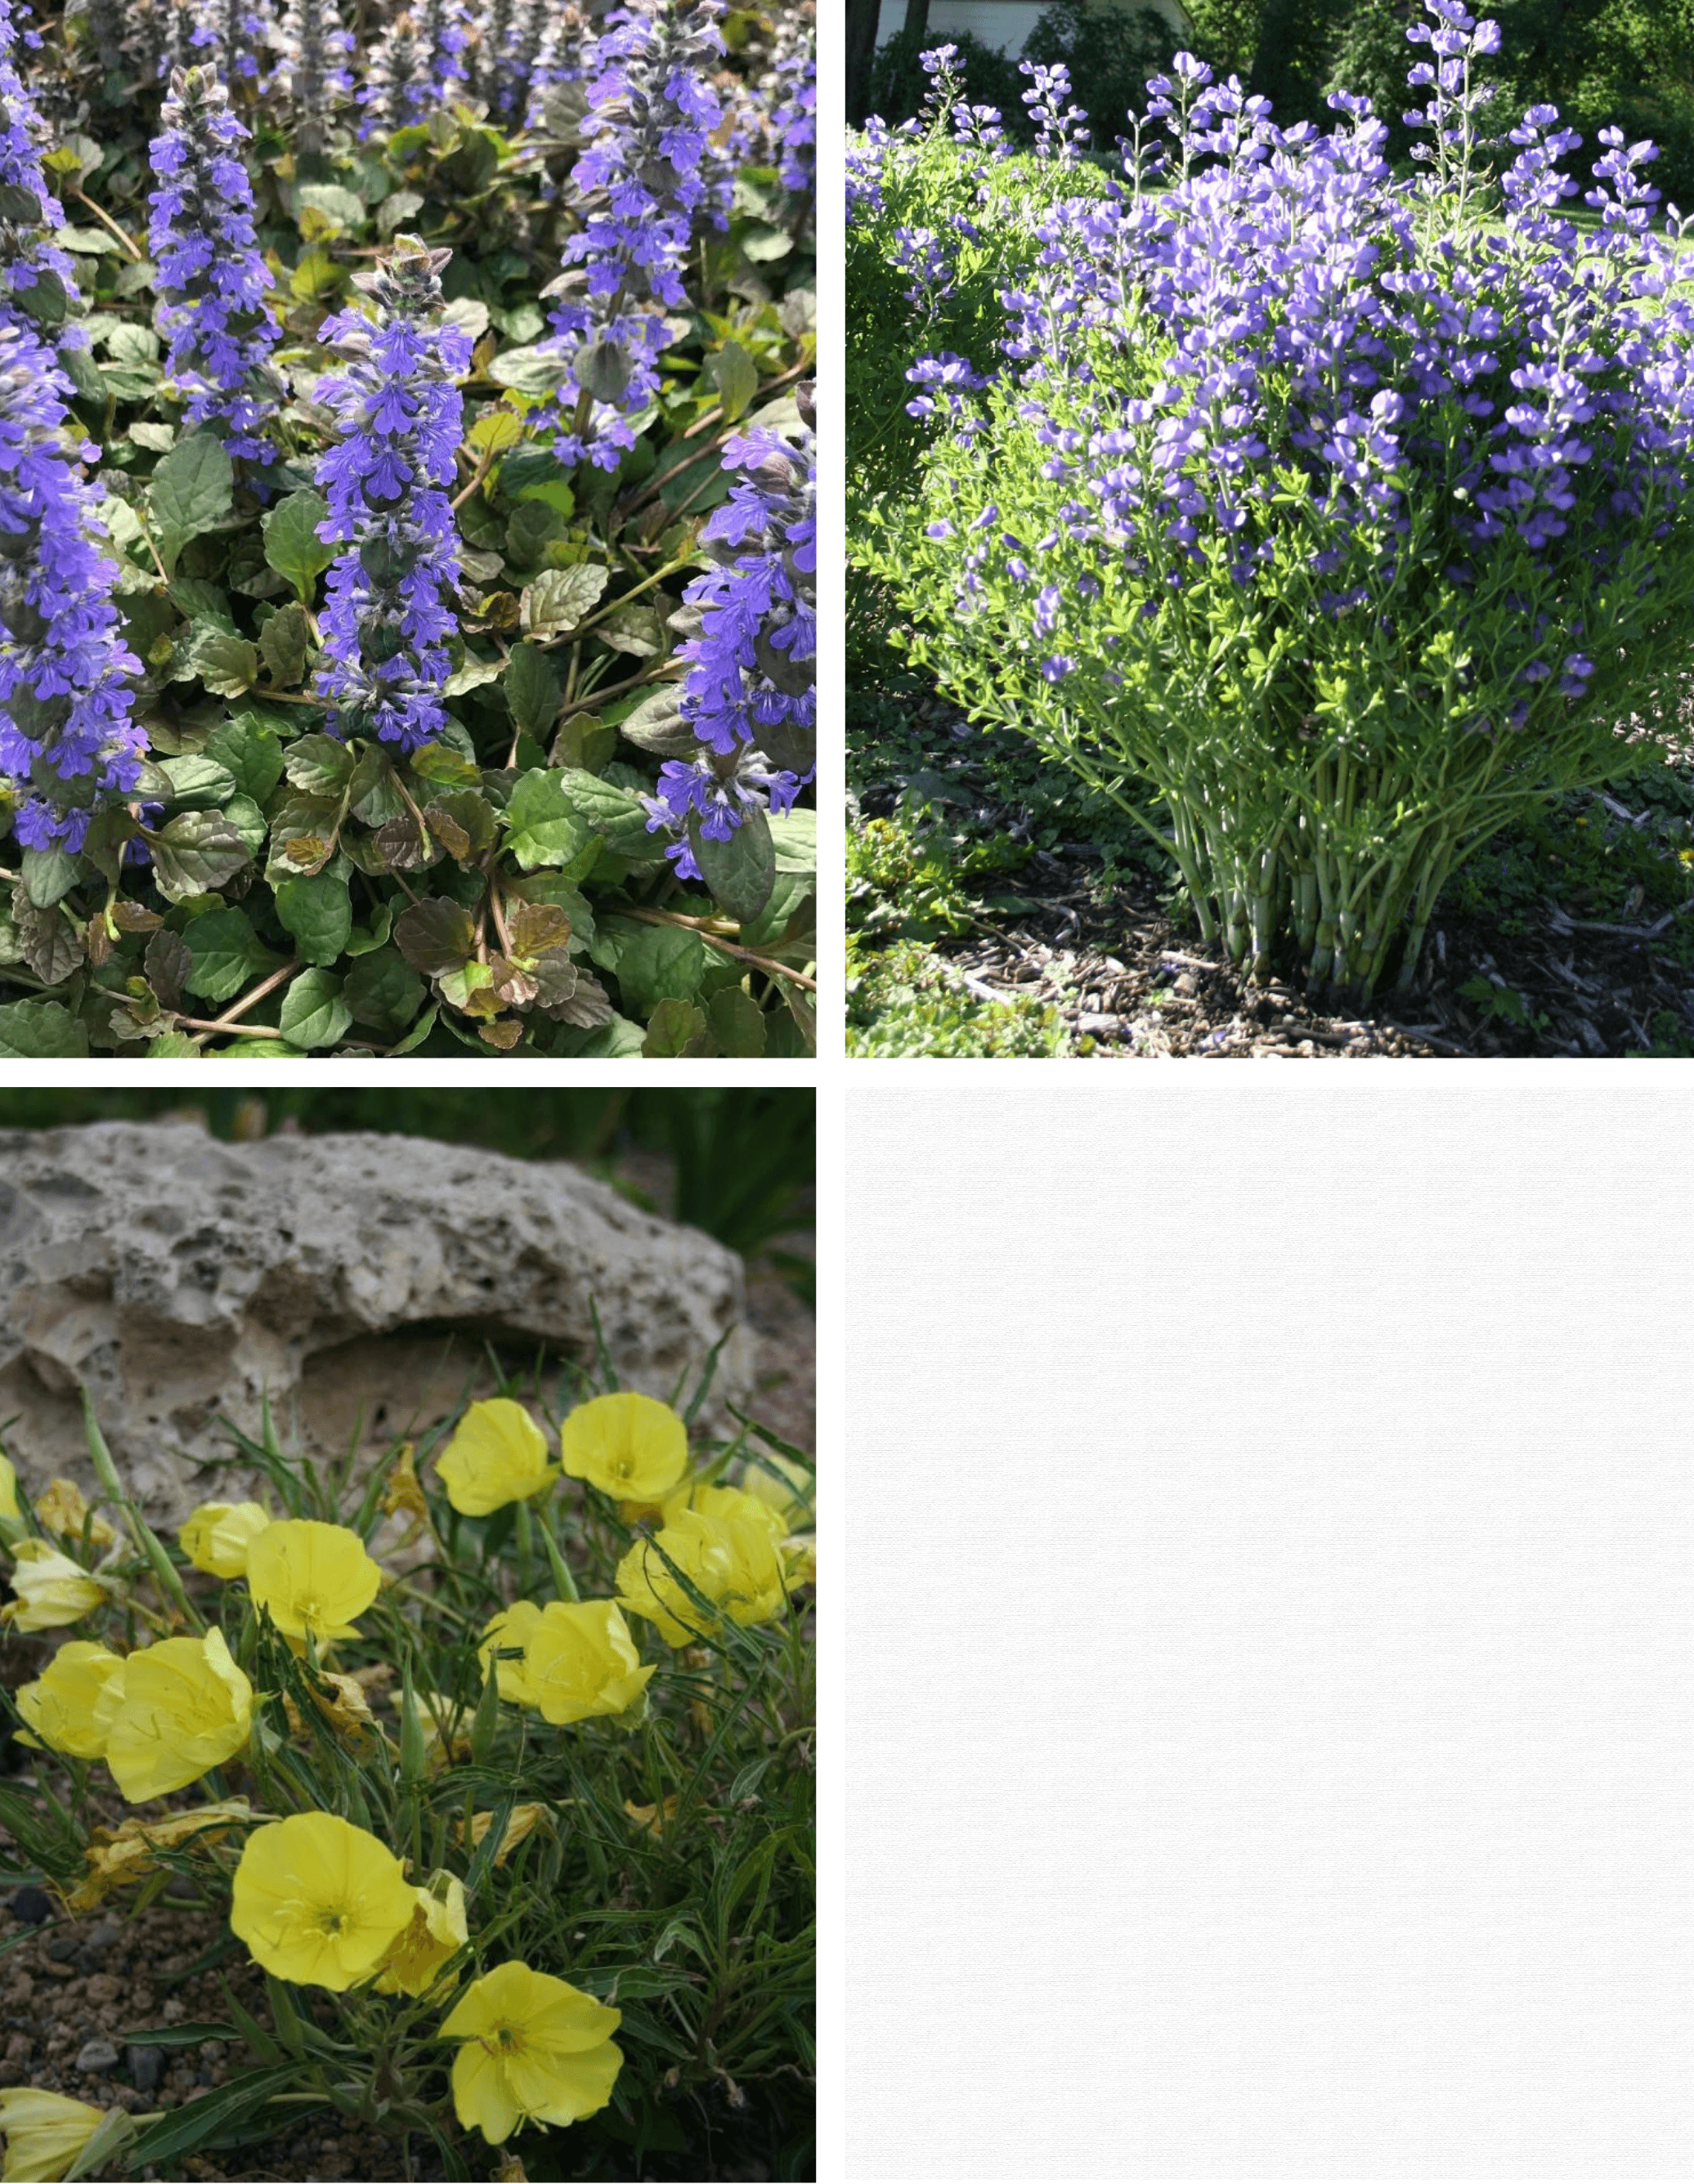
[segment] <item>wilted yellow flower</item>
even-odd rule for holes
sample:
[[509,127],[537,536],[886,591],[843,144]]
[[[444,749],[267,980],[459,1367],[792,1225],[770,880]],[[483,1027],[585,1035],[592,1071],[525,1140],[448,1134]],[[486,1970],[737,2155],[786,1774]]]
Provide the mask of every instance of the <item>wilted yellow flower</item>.
[[621,1561],[616,1574],[617,1598],[622,1606],[653,1622],[668,1643],[681,1646],[694,1636],[712,1635],[720,1626],[717,1618],[705,1616],[686,1593],[663,1557],[668,1557],[700,1593],[740,1626],[767,1620],[781,1613],[785,1597],[783,1566],[766,1512],[761,1516],[744,1510],[715,1517],[688,1509],[663,1528],[654,1540],[638,1540]]
[[81,1541],[86,1521],[90,1543],[102,1549],[113,1544],[117,1537],[112,1527],[97,1515],[91,1518],[90,1507],[80,1489],[70,1479],[53,1478],[34,1502],[36,1518],[46,1529],[73,1540]]
[[61,1646],[39,1679],[20,1688],[15,1695],[18,1709],[36,1736],[21,1741],[41,1741],[55,1751],[85,1758],[101,1758],[105,1750],[105,1730],[97,1717],[97,1704],[110,1677],[124,1665],[120,1657],[105,1647],[88,1641],[70,1641]]
[[503,2158],[496,2174],[495,2184],[531,2184],[520,2159],[515,2154],[510,2154]]
[[10,1581],[18,1597],[0,1611],[0,1620],[13,1623],[20,1632],[35,1631],[74,1623],[107,1600],[106,1588],[77,1563],[37,1538],[20,1539],[13,1550],[14,1566]]
[[764,1526],[773,1539],[780,1540],[789,1528],[773,1504],[740,1488],[720,1485],[688,1484],[665,1499],[661,1512],[663,1524],[670,1524],[688,1509],[716,1520],[744,1519]]
[[[485,1682],[490,1662],[500,1650],[527,1646],[531,1635],[539,1624],[543,1611],[537,1603],[521,1600],[496,1615],[486,1624],[477,1655]],[[529,1680],[527,1652],[525,1658],[499,1661],[495,1663],[499,1695],[510,1704],[536,1705],[537,1702]]]
[[679,1804],[679,1798],[673,1795],[664,1798],[662,1806],[644,1805],[626,1799],[624,1808],[627,1815],[638,1826],[657,1837],[662,1836],[668,1824],[673,1820]]
[[[332,1727],[355,1750],[370,1749],[378,1735],[376,1721],[368,1703],[365,1687],[356,1677],[329,1670],[320,1671],[326,1690],[314,1690],[313,1699],[317,1709]],[[285,1696],[285,1710],[292,1728],[297,1736],[304,1732],[305,1722],[293,1700]]]
[[115,1830],[95,1828],[84,1854],[91,1870],[66,1899],[69,1910],[78,1914],[96,1906],[117,1888],[138,1880],[153,1868],[153,1851],[160,1847],[170,1847],[204,1832],[210,1841],[233,1825],[254,1818],[246,1799],[235,1799],[214,1803],[159,1819],[128,1819]]
[[339,1525],[305,1518],[273,1522],[254,1537],[248,1549],[246,1574],[251,1597],[266,1609],[278,1629],[291,1638],[304,1639],[309,1629],[317,1642],[358,1635],[353,1619],[370,1607],[381,1585],[382,1572],[355,1532]]
[[416,1474],[414,1444],[403,1443],[390,1468],[382,1494],[382,1507],[386,1514],[402,1513],[426,1519],[428,1513],[427,1503]]
[[613,1601],[548,1602],[527,1635],[523,1667],[529,1695],[525,1702],[536,1705],[550,1724],[560,1725],[593,1717],[622,1714],[638,1702],[655,1669],[642,1664],[623,1615]]
[[3,1452],[0,1452],[0,1520],[21,1521],[21,1513],[17,1494],[15,1468]]
[[451,2072],[455,2110],[462,2126],[478,2128],[491,2144],[501,2144],[524,2120],[564,2126],[596,2112],[609,2102],[623,2058],[611,2039],[621,2014],[563,1981],[510,1960],[471,1984],[441,2026],[441,2037],[462,2042]]
[[463,1514],[479,1518],[514,1502],[527,1499],[543,1490],[556,1474],[549,1460],[545,1437],[527,1411],[514,1400],[501,1397],[473,1403],[435,1466],[454,1508]]
[[384,1958],[381,1972],[375,1983],[377,1992],[421,1997],[428,1992],[447,1963],[469,1939],[464,1885],[457,1877],[440,1872],[432,1878],[432,1886],[416,1888],[411,1921]]
[[0,2131],[6,2138],[4,2179],[9,2184],[15,2180],[32,2180],[32,2184],[58,2184],[105,2119],[103,2110],[70,2098],[31,2086],[0,2088]]
[[259,1503],[250,1501],[234,1504],[210,1501],[196,1507],[179,1529],[179,1541],[192,1566],[225,1580],[246,1574],[250,1544],[273,1520]]
[[[508,1818],[506,1825],[493,1858],[493,1864],[502,1867],[543,1816],[545,1808],[537,1802],[515,1804]],[[496,1817],[493,1813],[484,1811],[472,1815],[470,1840],[472,1851],[480,1847]],[[461,1842],[465,1837],[462,1823],[454,1822],[454,1835]]]
[[785,1580],[790,1591],[816,1583],[816,1543],[815,1535],[809,1534],[791,1535],[781,1541],[779,1550],[782,1557]]
[[619,1500],[656,1503],[680,1482],[687,1464],[687,1431],[683,1420],[669,1406],[638,1393],[618,1393],[593,1398],[568,1414],[560,1432],[563,1469]]
[[97,1706],[97,1719],[104,1734],[104,1757],[123,1796],[131,1802],[142,1802],[183,1787],[245,1747],[252,1730],[253,1686],[231,1658],[221,1633],[215,1626],[202,1638],[167,1639],[130,1655],[107,1677]]
[[262,1968],[291,1981],[343,1992],[371,1974],[411,1922],[417,1892],[406,1882],[398,1858],[372,1835],[329,1813],[298,1814],[256,1830],[244,1846],[233,1880],[231,1926]]
[[746,1493],[771,1504],[783,1518],[784,1529],[788,1532],[808,1528],[813,1520],[815,1487],[814,1474],[801,1463],[773,1452],[761,1451],[758,1462],[748,1459],[742,1467],[742,1485]]

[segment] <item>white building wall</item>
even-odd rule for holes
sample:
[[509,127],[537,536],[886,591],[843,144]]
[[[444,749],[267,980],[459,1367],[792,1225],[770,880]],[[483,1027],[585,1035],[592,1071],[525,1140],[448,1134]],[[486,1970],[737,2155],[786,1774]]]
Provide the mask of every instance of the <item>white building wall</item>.
[[[1014,56],[1020,53],[1043,8],[1043,0],[930,0],[929,38],[938,46],[967,31],[983,42]],[[906,14],[906,0],[882,0],[878,34],[878,46],[902,29]],[[1169,18],[1179,31],[1186,30],[1179,0],[1147,0]]]

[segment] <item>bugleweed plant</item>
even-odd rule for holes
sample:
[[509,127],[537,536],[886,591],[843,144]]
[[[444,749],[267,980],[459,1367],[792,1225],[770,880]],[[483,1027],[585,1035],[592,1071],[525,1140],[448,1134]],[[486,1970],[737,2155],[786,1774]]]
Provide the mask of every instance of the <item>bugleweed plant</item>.
[[[1408,79],[1426,93],[1423,177],[1396,183],[1382,159],[1385,128],[1361,99],[1335,94],[1335,128],[1278,130],[1265,103],[1179,55],[1127,147],[1127,178],[1106,203],[1072,198],[1043,222],[1040,269],[1007,299],[1000,355],[919,362],[915,410],[936,432],[917,499],[879,503],[866,558],[910,617],[909,650],[978,721],[1012,726],[1144,827],[1180,871],[1203,939],[1258,977],[1296,963],[1313,985],[1367,994],[1390,972],[1408,986],[1443,883],[1482,842],[1551,797],[1663,759],[1694,632],[1693,309],[1678,285],[1681,216],[1653,228],[1649,146],[1604,130],[1583,228],[1560,209],[1578,188],[1558,164],[1578,144],[1550,106],[1530,109],[1490,165],[1478,66],[1498,38],[1452,0],[1429,0],[1407,36],[1431,52]],[[1145,146],[1162,122],[1171,136],[1155,188]]]
[[[625,7],[421,0],[405,9],[202,0],[54,11],[28,33],[0,0],[0,1059],[87,1056],[801,1056],[814,1043],[816,849],[811,559],[815,11],[811,0],[633,0]],[[749,479],[768,481],[761,525],[744,521]]]
[[[374,1465],[314,1467],[265,1436],[234,1439],[229,1462],[264,1475],[267,1498],[202,1503],[168,1546],[132,1502],[88,1410],[88,1446],[109,1518],[62,1479],[31,1501],[0,1456],[0,1549],[14,1594],[0,1626],[63,1640],[15,1697],[20,1741],[37,1747],[33,1785],[0,1790],[0,1824],[69,1912],[132,1913],[170,1890],[223,1924],[228,2020],[189,2031],[246,2044],[255,2059],[186,2106],[137,2118],[28,2086],[0,2091],[8,2179],[179,2173],[188,2153],[253,2142],[303,2108],[328,2107],[393,2134],[396,2176],[426,2146],[450,2179],[491,2175],[507,2149],[535,2176],[705,2173],[713,2134],[739,2131],[767,2174],[811,2175],[813,1681],[809,1591],[815,1580],[811,1472],[799,1453],[750,1424],[727,1444],[691,1437],[710,1369],[684,1410],[615,1387],[604,1358],[597,1386],[568,1373],[551,1401],[503,1392]],[[125,2029],[131,2043],[181,2042],[183,2028]]]

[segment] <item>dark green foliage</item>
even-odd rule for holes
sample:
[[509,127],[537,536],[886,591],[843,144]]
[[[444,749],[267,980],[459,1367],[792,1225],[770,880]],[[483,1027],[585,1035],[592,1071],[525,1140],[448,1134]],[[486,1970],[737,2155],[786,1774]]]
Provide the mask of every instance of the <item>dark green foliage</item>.
[[1068,70],[1073,101],[1089,116],[1091,151],[1111,157],[1117,139],[1128,130],[1128,114],[1145,109],[1146,79],[1166,64],[1174,47],[1169,20],[1151,7],[1117,7],[1104,0],[1061,0],[1045,10],[1024,44],[1023,53],[1029,60],[1048,65],[1062,62]]

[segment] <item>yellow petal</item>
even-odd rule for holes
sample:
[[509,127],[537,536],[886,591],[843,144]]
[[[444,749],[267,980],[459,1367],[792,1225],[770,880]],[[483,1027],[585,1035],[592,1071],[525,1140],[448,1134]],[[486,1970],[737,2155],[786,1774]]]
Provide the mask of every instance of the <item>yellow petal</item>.
[[493,2056],[476,2042],[462,2046],[453,2064],[451,2081],[455,2112],[462,2126],[479,2129],[490,2144],[500,2144],[510,2136],[520,2120],[520,2111],[511,2095],[502,2070]]
[[304,1640],[309,1629],[317,1641],[358,1635],[353,1620],[369,1607],[381,1586],[382,1572],[357,1534],[346,1527],[305,1519],[288,1519],[270,1524],[253,1540],[248,1551],[246,1574],[251,1596],[269,1613],[276,1627],[287,1635]]
[[102,1691],[109,1680],[123,1669],[120,1658],[104,1646],[83,1641],[71,1641],[61,1646],[39,1679],[20,1688],[14,1695],[20,1714],[47,1745],[57,1751],[86,1759],[103,1757],[107,1734],[97,1710]]
[[192,1565],[226,1580],[245,1575],[251,1542],[273,1522],[269,1514],[259,1503],[249,1502],[233,1504],[213,1502],[198,1506],[179,1529],[179,1540]]
[[527,1409],[513,1400],[502,1397],[471,1404],[447,1448],[437,1460],[437,1470],[454,1507],[462,1514],[478,1517],[543,1490],[555,1474],[549,1462],[546,1440]]
[[688,1463],[687,1428],[681,1418],[666,1405],[638,1393],[622,1392],[591,1399],[567,1415],[560,1433],[563,1469],[621,1502],[659,1502],[679,1483]]
[[374,1836],[331,1814],[298,1814],[256,1830],[244,1845],[233,1883],[230,1925],[262,1968],[296,1982],[343,1991],[371,1973],[411,1922],[417,1892],[406,1882],[398,1858]]
[[31,2180],[31,2184],[58,2184],[103,2120],[103,2110],[65,2096],[32,2087],[0,2088],[0,2131],[6,2139],[5,2184],[21,2184],[21,2180]]

